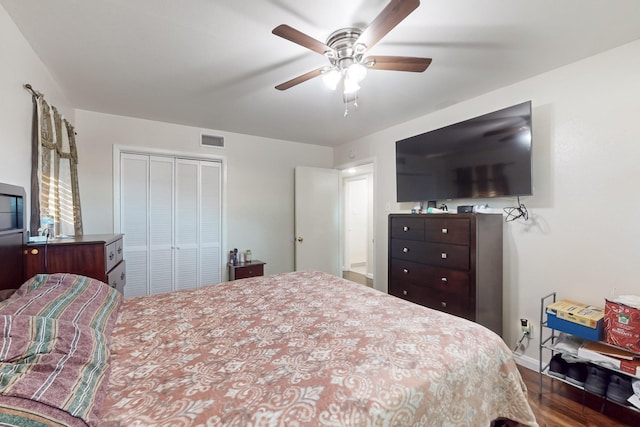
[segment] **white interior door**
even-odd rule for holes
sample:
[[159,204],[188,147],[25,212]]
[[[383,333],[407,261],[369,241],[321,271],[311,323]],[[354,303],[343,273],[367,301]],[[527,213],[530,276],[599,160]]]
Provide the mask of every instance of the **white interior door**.
[[346,256],[347,262],[346,266],[347,270],[356,265],[360,265],[366,268],[367,258],[368,228],[368,187],[367,176],[346,181],[345,189],[347,194],[345,198],[346,205],[345,208],[345,242],[348,249]]
[[295,167],[295,193],[294,197],[295,221],[295,271],[313,270],[322,271],[341,277],[340,252],[340,174],[338,170],[309,167]]

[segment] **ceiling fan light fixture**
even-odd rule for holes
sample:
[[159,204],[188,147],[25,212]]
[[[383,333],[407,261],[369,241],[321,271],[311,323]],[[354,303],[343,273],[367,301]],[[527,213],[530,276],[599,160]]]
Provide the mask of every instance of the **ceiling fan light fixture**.
[[355,79],[351,78],[348,73],[344,79],[344,93],[345,95],[352,94],[356,93],[360,88],[359,82]]
[[367,69],[362,63],[354,62],[349,66],[347,70],[347,74],[348,78],[357,82],[363,81],[367,74]]
[[341,72],[337,68],[332,68],[327,71],[323,73],[322,78],[323,82],[326,87],[332,91],[336,89],[341,80],[342,76]]

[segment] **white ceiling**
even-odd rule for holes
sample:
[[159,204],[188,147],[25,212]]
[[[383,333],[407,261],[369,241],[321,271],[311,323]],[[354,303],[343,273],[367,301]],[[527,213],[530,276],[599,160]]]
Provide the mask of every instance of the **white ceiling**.
[[75,108],[287,140],[331,146],[346,142],[640,38],[640,0],[423,0],[420,6],[376,45],[368,54],[431,57],[434,63],[423,73],[370,70],[359,94],[359,107],[344,118],[341,94],[325,89],[319,77],[282,92],[273,86],[329,63],[324,57],[270,33],[277,25],[285,23],[323,42],[336,29],[349,26],[366,27],[387,4],[386,0],[2,0],[0,2],[56,79]]

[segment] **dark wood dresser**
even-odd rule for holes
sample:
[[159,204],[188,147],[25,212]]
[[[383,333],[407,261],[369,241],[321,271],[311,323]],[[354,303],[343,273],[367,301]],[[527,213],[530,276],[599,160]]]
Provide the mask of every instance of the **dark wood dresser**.
[[389,294],[435,309],[472,320],[502,335],[503,220],[502,215],[492,214],[390,214],[389,219]]
[[29,243],[26,252],[25,273],[27,279],[38,273],[54,273],[63,272],[83,275],[100,280],[123,292],[126,281],[125,262],[123,258],[123,234],[107,234],[105,235],[92,235],[76,236],[72,238],[52,239],[47,242]]

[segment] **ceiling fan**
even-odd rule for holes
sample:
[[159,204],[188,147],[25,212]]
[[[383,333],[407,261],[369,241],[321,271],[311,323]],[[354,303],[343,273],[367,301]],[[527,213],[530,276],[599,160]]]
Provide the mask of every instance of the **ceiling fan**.
[[329,64],[296,77],[276,86],[277,90],[285,90],[311,79],[320,76],[327,87],[334,90],[341,84],[343,91],[343,100],[345,104],[353,101],[357,107],[357,93],[360,88],[359,84],[366,75],[367,69],[415,72],[424,72],[431,62],[432,58],[426,58],[399,56],[365,56],[366,52],[370,49],[420,5],[420,0],[392,0],[371,23],[367,28],[363,30],[356,28],[342,28],[332,33],[327,39],[326,43],[321,42],[289,26],[283,24],[273,29],[272,33],[320,54],[325,56],[329,60]]

